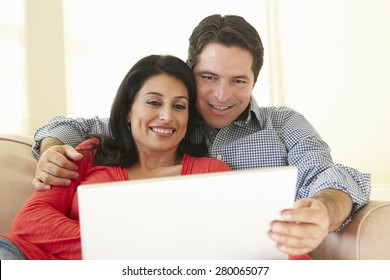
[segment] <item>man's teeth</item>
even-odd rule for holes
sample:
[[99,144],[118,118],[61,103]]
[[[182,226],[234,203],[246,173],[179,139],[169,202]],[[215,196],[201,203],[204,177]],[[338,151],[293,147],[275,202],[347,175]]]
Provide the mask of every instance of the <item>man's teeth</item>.
[[222,107],[222,106],[211,105],[214,109],[221,110],[225,110],[229,108],[231,106],[226,106]]
[[164,134],[171,134],[173,133],[173,129],[169,129],[157,128],[152,128],[153,131],[157,133]]

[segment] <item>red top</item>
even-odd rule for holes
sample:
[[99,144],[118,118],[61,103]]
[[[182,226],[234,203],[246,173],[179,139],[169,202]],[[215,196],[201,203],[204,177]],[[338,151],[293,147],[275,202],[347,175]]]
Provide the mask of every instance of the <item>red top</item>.
[[[96,166],[92,160],[96,152],[96,148],[88,152],[84,152],[84,158],[76,164],[78,164],[79,179],[73,180],[69,187],[52,186],[51,190],[45,191],[35,191],[21,208],[12,226],[12,234],[6,234],[2,235],[10,240],[18,246],[28,259],[81,259],[81,249],[79,219],[78,210],[77,187],[81,184],[86,184],[128,180],[127,168],[108,166]],[[205,173],[231,170],[225,163],[219,160],[211,158],[197,158],[186,155],[183,156],[181,175]],[[88,150],[91,146],[91,142],[97,144],[100,142],[96,139],[89,139],[80,144],[77,149]]]

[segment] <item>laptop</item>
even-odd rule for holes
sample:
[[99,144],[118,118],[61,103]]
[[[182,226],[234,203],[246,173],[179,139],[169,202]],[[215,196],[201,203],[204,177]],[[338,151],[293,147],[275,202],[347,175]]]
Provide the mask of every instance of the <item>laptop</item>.
[[79,186],[78,193],[82,255],[82,259],[105,260],[218,260],[287,259],[287,255],[277,250],[275,242],[271,241],[267,234],[272,220],[281,219],[280,213],[282,209],[293,207],[296,187],[297,171],[296,167],[280,167],[276,168],[255,169],[148,179],[83,185]]

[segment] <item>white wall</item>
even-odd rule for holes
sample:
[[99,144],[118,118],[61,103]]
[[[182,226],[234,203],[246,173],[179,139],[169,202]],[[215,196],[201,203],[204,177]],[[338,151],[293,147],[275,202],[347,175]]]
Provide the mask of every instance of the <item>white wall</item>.
[[62,16],[62,0],[0,0],[0,133],[24,133],[33,134],[35,130],[55,114],[66,114],[66,100],[65,67]]
[[277,0],[273,1],[270,41],[271,46],[275,46],[273,55],[274,61],[273,75],[278,77],[273,86],[280,89],[280,102],[296,109],[305,115],[312,123],[331,147],[334,160],[372,174],[372,185],[390,185],[390,109],[390,1],[384,0],[293,0]]
[[[109,116],[111,104],[120,83],[127,72],[134,63],[142,57],[151,54],[173,54],[185,60],[187,59],[188,40],[194,27],[206,16],[213,14],[235,14],[243,16],[262,34],[266,45],[266,19],[265,0],[242,0],[238,3],[234,0],[215,1],[205,0],[198,0],[192,3],[180,0],[146,0],[137,2],[125,0],[63,0],[64,10],[64,18],[67,88],[68,115],[74,117]],[[261,73],[263,82],[256,85],[255,93],[259,99],[268,101],[268,92],[269,84],[265,75],[266,70]]]
[[[4,0],[0,0],[0,132],[6,132],[11,133],[23,131],[26,116],[24,113],[26,109],[26,91],[23,72],[25,72],[24,53],[23,43],[24,41],[23,31],[24,21],[24,4],[23,0],[8,1]],[[12,122],[8,121],[10,116],[12,116]]]
[[[168,53],[176,55],[185,60],[187,55],[188,39],[192,30],[203,17],[214,13],[242,15],[257,28],[262,35],[266,33],[266,19],[265,0],[241,0],[239,4],[234,0],[217,1],[199,0],[195,3],[179,0],[145,0],[141,1],[121,0],[0,0],[0,133],[34,133],[36,129],[55,115],[80,116],[87,117],[95,115],[108,116],[112,100],[122,79],[131,66],[141,57],[153,53]],[[267,103],[269,98],[268,94],[269,84],[265,82],[257,85],[255,91],[257,97]],[[263,70],[261,80],[267,81]]]

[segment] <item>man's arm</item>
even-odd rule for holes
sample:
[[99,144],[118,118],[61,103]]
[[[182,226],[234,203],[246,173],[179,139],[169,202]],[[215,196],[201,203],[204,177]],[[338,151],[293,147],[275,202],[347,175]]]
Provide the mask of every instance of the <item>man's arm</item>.
[[78,179],[77,166],[74,162],[81,160],[83,156],[72,147],[68,145],[65,145],[57,139],[53,138],[44,138],[41,143],[41,153],[42,155],[39,160],[36,167],[35,176],[32,182],[34,188],[38,190],[45,190],[50,189],[50,185],[65,186],[70,185],[72,179]]
[[78,177],[76,165],[71,161],[78,161],[83,157],[74,148],[90,134],[109,134],[108,119],[101,119],[97,117],[89,119],[80,118],[76,119],[66,118],[61,116],[57,116],[51,120],[46,124],[37,130],[35,134],[35,142],[33,148],[33,154],[39,159],[35,173],[35,177],[32,182],[34,188],[40,190],[49,189],[50,185],[65,186],[70,185],[70,180]]
[[349,215],[337,230],[347,225],[355,212],[368,203],[371,186],[370,187],[371,176],[355,169],[341,164],[335,164],[332,159],[329,146],[324,142],[320,136],[308,121],[300,114],[292,110],[286,110],[285,117],[282,126],[281,134],[288,152],[288,164],[298,167],[298,174],[296,200],[298,200],[316,196],[324,190],[338,190],[345,193],[345,197],[352,200],[352,210]]
[[51,147],[53,146],[60,145],[64,145],[64,143],[59,140],[55,138],[47,137],[49,138],[44,138],[41,142],[39,150],[39,153],[42,154]]
[[97,117],[91,118],[75,118],[77,119],[62,117],[64,116],[57,116],[52,119],[46,124],[39,128],[36,132],[34,137],[33,153],[38,159],[43,152],[42,149],[42,143],[43,139],[48,138],[53,138],[57,139],[60,143],[68,145],[75,147],[85,139],[88,135],[93,134],[104,134],[109,135],[108,120],[107,118],[101,118]]
[[280,109],[284,113],[284,118],[279,118],[281,130],[281,136],[288,152],[288,163],[298,167],[298,175],[296,201],[294,208],[282,212],[282,221],[273,221],[269,235],[271,239],[277,242],[280,250],[291,255],[298,255],[308,253],[317,247],[330,232],[340,230],[348,224],[356,211],[368,203],[370,190],[370,175],[362,173],[355,169],[339,164],[334,163],[330,154],[330,149],[309,122],[300,114],[288,108]]
[[328,233],[333,232],[340,228],[351,213],[353,205],[352,200],[348,194],[342,191],[334,189],[326,189],[317,193],[314,198],[322,202],[325,206],[328,214],[329,220],[329,225],[327,231]]

